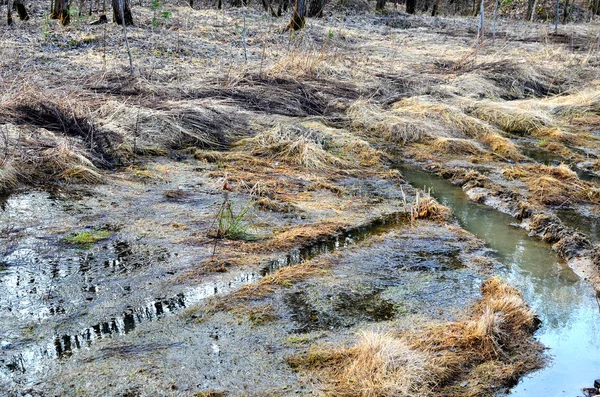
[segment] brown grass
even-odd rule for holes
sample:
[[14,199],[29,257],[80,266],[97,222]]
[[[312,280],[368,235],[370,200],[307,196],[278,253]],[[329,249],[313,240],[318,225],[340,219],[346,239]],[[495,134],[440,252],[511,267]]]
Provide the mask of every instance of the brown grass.
[[437,138],[431,143],[431,147],[435,150],[446,154],[461,155],[478,155],[484,153],[485,151],[481,146],[472,140],[456,138]]
[[527,184],[531,198],[540,203],[548,205],[562,205],[582,202],[595,203],[600,202],[600,190],[592,183],[585,181],[579,179],[576,173],[563,163],[558,166],[534,165],[515,166],[503,169],[503,174],[508,180],[519,179]]
[[413,203],[410,207],[410,216],[412,220],[423,219],[430,219],[439,222],[447,222],[453,217],[450,209],[442,205],[438,202],[427,192],[417,190],[415,194],[415,199]]
[[496,125],[504,131],[510,133],[520,135],[532,135],[546,127],[554,125],[548,117],[542,113],[520,108],[515,105],[510,105],[497,102],[480,102],[467,108],[468,113],[482,120]]
[[256,156],[269,158],[273,161],[280,161],[313,171],[328,170],[328,171],[376,165],[380,162],[380,153],[372,148],[370,144],[345,132],[326,127],[320,123],[314,122],[306,122],[301,124],[281,125],[274,128],[260,133],[253,137],[242,140],[238,143],[238,148],[249,152]]
[[[374,331],[361,332],[356,344],[352,347],[334,348],[312,347],[308,354],[290,357],[288,361],[292,366],[310,371],[327,382],[326,390],[334,395],[347,396],[403,396],[426,395],[490,395],[495,387],[511,382],[518,375],[538,367],[540,348],[531,336],[537,324],[535,316],[516,289],[497,277],[492,277],[482,284],[482,297],[473,307],[470,317],[461,321],[431,325],[410,332]],[[458,387],[464,379],[470,379],[477,387]],[[482,387],[478,385],[478,377],[486,378],[487,383]]]

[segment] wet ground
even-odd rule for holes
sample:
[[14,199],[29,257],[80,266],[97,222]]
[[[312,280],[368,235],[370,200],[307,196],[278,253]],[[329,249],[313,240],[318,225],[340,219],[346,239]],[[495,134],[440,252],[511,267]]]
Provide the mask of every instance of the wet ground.
[[[340,232],[326,233],[316,244],[292,243],[288,252],[265,245],[276,229],[300,227],[327,220],[318,212],[304,211],[300,202],[293,213],[280,213],[251,208],[247,219],[252,234],[260,237],[253,243],[218,240],[209,237],[224,196],[219,180],[205,176],[215,167],[198,161],[174,162],[166,159],[118,172],[111,177],[111,183],[87,189],[52,192],[34,191],[14,194],[3,200],[0,218],[2,247],[0,266],[0,338],[0,383],[12,390],[25,390],[32,385],[41,393],[48,369],[79,362],[78,356],[100,344],[99,349],[112,349],[133,334],[162,329],[156,320],[177,313],[214,295],[223,295],[256,281],[278,268],[346,247],[394,228],[405,219],[400,202],[401,192],[390,182],[365,179],[359,184],[361,191],[348,199],[358,203],[376,187],[387,202],[360,210],[350,205],[351,212],[336,212],[340,225],[346,225]],[[239,209],[252,199],[243,194],[228,193],[227,198]],[[315,194],[325,203],[341,201],[333,194],[316,190]],[[124,350],[153,351],[153,343],[138,341],[139,345]],[[222,266],[204,271],[201,265],[211,258],[216,259]],[[342,186],[357,187],[357,179],[342,180]],[[87,235],[98,241],[82,242],[77,239]],[[181,342],[170,342],[177,348]]]
[[432,188],[432,195],[452,209],[462,227],[484,240],[496,252],[495,257],[505,265],[499,272],[503,277],[522,291],[527,301],[542,320],[542,325],[535,335],[547,348],[552,360],[545,368],[525,377],[509,394],[517,396],[545,395],[560,396],[575,396],[594,379],[598,376],[600,349],[597,341],[600,336],[600,307],[594,290],[588,282],[579,278],[551,249],[549,245],[527,236],[526,232],[515,225],[516,219],[483,205],[472,202],[460,188],[429,174],[410,167],[402,167],[401,172],[416,186],[427,186]]

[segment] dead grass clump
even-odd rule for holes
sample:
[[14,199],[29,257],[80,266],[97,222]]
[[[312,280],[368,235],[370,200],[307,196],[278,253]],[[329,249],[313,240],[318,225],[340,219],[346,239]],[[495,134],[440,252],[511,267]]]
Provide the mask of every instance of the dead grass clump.
[[296,78],[310,77],[317,78],[322,76],[331,74],[334,70],[333,57],[329,54],[325,48],[318,49],[309,49],[299,50],[293,49],[287,53],[272,66],[267,71],[267,75],[274,76],[282,76],[288,78],[292,76]]
[[533,198],[543,204],[550,205],[564,205],[571,201],[571,192],[568,185],[561,181],[551,176],[541,176],[537,177],[531,177],[526,181],[529,187],[529,191]]
[[[541,349],[531,336],[538,324],[536,317],[517,290],[498,277],[493,277],[482,283],[482,297],[473,307],[470,317],[465,320],[431,325],[403,333],[369,331],[360,333],[355,346],[339,348],[311,348],[307,354],[292,356],[287,360],[290,365],[310,371],[326,382],[328,393],[343,396],[387,396],[442,395],[491,395],[494,388],[509,384],[518,376],[539,367]],[[487,383],[482,387],[472,388],[463,384],[466,379],[472,380],[474,385],[478,385],[481,379],[474,376],[486,377]]]
[[530,195],[537,201],[546,205],[562,205],[581,202],[597,203],[600,199],[600,190],[592,183],[580,180],[574,171],[564,164],[558,166],[538,165],[530,165],[510,167],[503,170],[503,174],[508,180],[517,179],[521,180],[528,185]]
[[[434,132],[440,130],[440,127],[429,121],[424,119],[417,119],[398,115],[393,112],[385,112],[369,102],[362,100],[358,100],[348,108],[347,114],[350,118],[352,128],[373,134],[390,142],[404,144],[421,140],[423,137],[434,136],[439,136]],[[444,135],[440,131],[440,135]]]
[[550,243],[554,243],[560,240],[568,233],[565,227],[561,223],[558,219],[542,214],[536,214],[532,219],[529,226],[531,231],[532,231],[537,235],[541,236],[542,240]]
[[552,121],[542,113],[524,109],[505,104],[493,102],[483,102],[472,106],[466,110],[471,115],[487,122],[495,124],[504,131],[514,134],[523,135],[533,135],[541,130],[545,127],[553,126]]
[[71,182],[96,183],[102,181],[102,176],[96,171],[94,166],[91,161],[86,158],[83,152],[74,147],[70,147],[65,144],[43,150],[40,153],[43,163],[42,167],[64,181]]
[[320,123],[314,122],[306,122],[301,124],[281,125],[261,133],[253,137],[242,140],[238,143],[238,147],[253,154],[254,156],[265,157],[275,161],[280,161],[314,171],[323,170],[331,171],[337,169],[346,171],[353,168],[378,165],[380,161],[381,153],[372,148],[370,144],[345,132],[326,127]]
[[55,134],[56,138],[78,138],[80,146],[86,148],[88,158],[97,166],[106,167],[118,160],[113,147],[114,137],[104,130],[97,127],[92,121],[90,115],[90,109],[75,100],[68,99],[68,95],[59,96],[54,93],[45,93],[26,91],[6,101],[0,109],[0,123],[10,123],[22,127],[42,128]]
[[561,239],[553,245],[553,249],[555,249],[559,256],[567,260],[571,260],[586,251],[592,248],[592,244],[590,242],[587,237],[579,233],[575,232]]
[[263,245],[258,245],[253,248],[262,252],[263,250],[268,252],[279,251],[287,251],[293,248],[308,245],[317,241],[320,241],[337,234],[343,231],[347,225],[341,223],[324,221],[325,222],[288,227],[278,231],[277,234]]
[[311,80],[306,78],[302,81],[290,77],[253,75],[249,74],[242,77],[237,81],[228,83],[228,86],[212,86],[190,89],[186,87],[181,94],[182,98],[194,100],[200,99],[233,103],[241,108],[255,112],[283,115],[293,117],[320,116],[325,114],[332,103],[337,101],[341,98],[356,99],[357,95],[355,87],[349,84],[345,84],[338,81],[329,81],[322,79]]
[[486,62],[473,66],[472,73],[482,76],[485,80],[492,81],[496,87],[501,90],[499,97],[506,100],[512,100],[527,97],[545,97],[553,93],[557,93],[559,88],[555,83],[555,78],[551,72],[525,63],[519,64],[510,59],[489,62]]
[[488,146],[495,153],[502,156],[512,160],[519,160],[525,158],[519,151],[515,144],[509,139],[501,136],[497,134],[487,134],[480,139],[482,143]]
[[544,105],[548,106],[551,114],[557,117],[570,121],[590,115],[596,115],[600,114],[600,93],[596,90],[589,89],[569,95],[558,96],[547,99],[544,101]]
[[329,169],[333,167],[341,167],[348,164],[328,151],[331,144],[331,138],[312,129],[309,129],[301,125],[292,125],[282,126],[280,125],[270,130],[260,133],[253,137],[242,140],[238,143],[243,149],[248,150],[254,155],[267,157],[285,162],[312,170],[320,170]]
[[0,194],[4,194],[8,193],[18,185],[19,175],[18,171],[10,160],[2,160],[0,163]]
[[410,216],[412,220],[421,219],[430,219],[439,222],[446,222],[451,219],[452,215],[451,210],[437,202],[429,193],[418,190],[417,189],[414,202],[410,208]]
[[418,391],[418,385],[422,385],[430,380],[433,368],[430,368],[433,361],[431,356],[427,353],[411,349],[405,341],[395,337],[392,333],[384,332],[363,331],[359,335],[359,341],[348,353],[349,362],[333,370],[331,376],[334,381],[335,395],[344,396],[409,396]]
[[223,152],[216,151],[212,150],[196,150],[194,153],[194,158],[198,159],[198,160],[207,162],[208,163],[215,163],[219,162],[223,160],[225,156],[224,156]]
[[498,312],[502,313],[505,322],[503,327],[508,327],[508,334],[514,334],[522,330],[529,333],[533,332],[540,323],[531,309],[526,304],[521,293],[515,288],[499,277],[491,277],[483,283],[481,289],[484,299],[478,303],[488,307],[494,312]]
[[[156,108],[120,106],[116,111],[106,115],[109,121],[104,127],[120,134],[126,133],[123,137],[124,143],[137,152],[142,152],[147,148],[153,148],[184,149],[190,147],[195,147],[205,149],[225,149],[235,140],[243,136],[248,129],[244,120],[240,117],[230,115],[235,114],[232,109],[215,102],[197,102],[173,103]],[[104,110],[105,114],[110,111]]]
[[465,139],[455,138],[436,138],[431,145],[434,150],[447,154],[460,155],[476,155],[484,153],[485,151],[480,145],[473,141]]
[[89,152],[78,147],[76,138],[67,138],[42,129],[34,132],[14,125],[6,125],[2,136],[5,141],[3,158],[0,162],[0,191],[6,193],[15,188],[20,184],[36,184],[60,181],[67,182],[97,183],[101,181],[102,177],[88,156],[90,156]]
[[577,157],[575,153],[574,153],[564,145],[560,143],[547,140],[540,142],[539,146],[543,148],[552,153],[557,154],[561,156],[566,159]]

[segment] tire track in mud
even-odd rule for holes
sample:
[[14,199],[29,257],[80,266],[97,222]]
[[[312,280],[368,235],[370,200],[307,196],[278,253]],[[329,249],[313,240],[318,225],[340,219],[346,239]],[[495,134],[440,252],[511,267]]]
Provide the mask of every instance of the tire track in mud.
[[[70,334],[56,334],[51,341],[46,340],[0,361],[4,367],[0,374],[0,382],[4,377],[7,381],[16,376],[23,377],[30,381],[35,380],[35,376],[54,360],[68,358],[81,349],[89,347],[100,340],[130,333],[142,324],[158,320],[165,316],[175,314],[192,305],[200,303],[206,299],[217,295],[224,296],[246,285],[257,282],[281,268],[298,264],[324,254],[345,248],[409,223],[408,216],[402,211],[386,215],[361,225],[349,228],[342,232],[311,244],[291,250],[285,255],[277,259],[269,261],[254,271],[241,271],[228,273],[215,277],[196,286],[190,287],[175,296],[169,298],[149,300],[146,305],[125,311],[120,315],[85,328],[78,333]],[[6,346],[5,355],[10,351],[10,346]]]

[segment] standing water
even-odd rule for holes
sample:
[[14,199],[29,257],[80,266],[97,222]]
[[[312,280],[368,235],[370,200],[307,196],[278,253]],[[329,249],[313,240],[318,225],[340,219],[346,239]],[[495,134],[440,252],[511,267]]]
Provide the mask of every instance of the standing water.
[[400,170],[408,181],[417,188],[432,188],[431,193],[438,201],[452,210],[463,227],[488,243],[496,252],[497,259],[505,265],[500,275],[523,292],[525,299],[543,322],[535,336],[548,348],[551,359],[544,368],[525,377],[510,392],[510,396],[579,396],[582,388],[592,386],[594,379],[600,378],[600,320],[599,307],[595,292],[588,281],[582,280],[558,258],[549,245],[528,236],[525,230],[510,225],[516,221],[510,216],[480,204],[470,201],[460,188],[435,176],[411,167],[401,166]]

